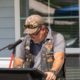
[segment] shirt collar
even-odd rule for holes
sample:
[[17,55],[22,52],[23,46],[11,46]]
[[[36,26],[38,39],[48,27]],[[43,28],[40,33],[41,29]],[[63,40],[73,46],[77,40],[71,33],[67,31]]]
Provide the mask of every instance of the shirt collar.
[[47,35],[46,40],[49,39],[53,40],[51,39],[53,39],[52,35],[52,31],[50,27],[51,26],[48,26],[48,30],[49,30]]

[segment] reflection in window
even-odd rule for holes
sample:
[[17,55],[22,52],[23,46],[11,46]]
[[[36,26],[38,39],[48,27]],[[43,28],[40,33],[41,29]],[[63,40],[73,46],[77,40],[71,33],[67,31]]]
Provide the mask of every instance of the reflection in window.
[[[50,7],[49,5],[50,11],[50,19],[51,17],[50,22],[51,20],[50,24],[52,29],[61,33],[64,35],[66,42],[66,47],[70,48],[69,47],[73,48],[71,47],[78,48],[79,46],[79,17],[78,19],[79,15],[78,13],[79,9],[78,4],[78,0],[69,0],[71,1],[67,0],[50,0]],[[42,15],[45,19],[47,24],[49,23],[47,21],[48,17],[48,0],[29,0],[29,10],[30,14],[36,14],[34,13]]]

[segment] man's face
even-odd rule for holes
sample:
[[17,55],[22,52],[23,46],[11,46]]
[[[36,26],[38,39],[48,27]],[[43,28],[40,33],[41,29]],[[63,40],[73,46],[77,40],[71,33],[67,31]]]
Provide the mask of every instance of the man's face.
[[47,34],[46,31],[45,27],[44,29],[39,29],[39,31],[33,34],[30,34],[31,39],[36,43],[39,43],[44,40]]

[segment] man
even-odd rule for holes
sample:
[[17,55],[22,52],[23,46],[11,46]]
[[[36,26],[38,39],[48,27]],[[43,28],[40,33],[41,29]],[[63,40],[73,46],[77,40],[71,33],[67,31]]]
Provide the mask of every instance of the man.
[[[25,34],[26,34],[25,40],[22,42],[20,46],[21,46],[20,49],[20,53],[17,53],[15,56],[14,62],[13,65],[14,68],[22,68],[23,66],[26,67],[37,68],[42,71],[45,71],[45,74],[47,74],[46,80],[56,80],[57,76],[62,68],[63,64],[64,64],[65,56],[64,52],[65,50],[65,44],[64,37],[59,33],[55,32],[50,29],[50,25],[49,27],[46,26],[44,21],[42,17],[39,15],[32,15],[26,18],[24,28],[25,28],[24,33]],[[52,60],[52,65],[53,66],[49,67],[48,62],[51,62]],[[49,58],[50,55],[48,54],[52,54],[53,57]],[[32,59],[29,60],[29,58],[30,58]],[[28,59],[29,61],[27,61]],[[30,63],[28,62],[30,61]]]

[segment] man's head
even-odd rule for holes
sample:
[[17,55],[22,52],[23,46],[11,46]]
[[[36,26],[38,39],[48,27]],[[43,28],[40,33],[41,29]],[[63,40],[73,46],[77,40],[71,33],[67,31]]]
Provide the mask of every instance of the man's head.
[[27,34],[32,34],[38,32],[42,24],[43,26],[44,22],[43,18],[39,15],[32,15],[28,17],[27,17],[25,21],[25,26],[24,24],[25,29],[24,33]]
[[38,15],[32,15],[28,17],[25,21],[25,26],[24,24],[25,29],[24,33],[27,34],[29,34],[31,38],[35,43],[39,43],[44,40],[47,34],[48,30],[44,24],[44,21],[42,17]]

